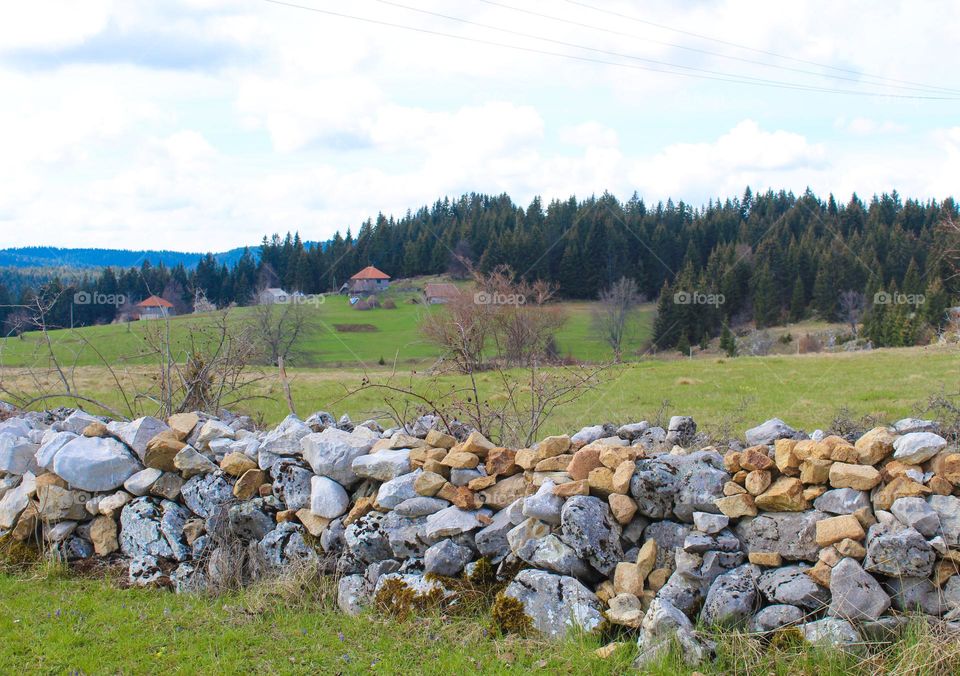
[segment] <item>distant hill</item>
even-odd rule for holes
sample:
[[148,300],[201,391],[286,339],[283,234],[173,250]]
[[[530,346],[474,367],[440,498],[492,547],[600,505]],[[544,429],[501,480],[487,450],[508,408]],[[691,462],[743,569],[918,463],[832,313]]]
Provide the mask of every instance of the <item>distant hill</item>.
[[[76,269],[114,267],[119,268],[139,267],[146,259],[153,265],[161,263],[170,268],[182,263],[186,269],[192,269],[205,254],[162,250],[144,250],[138,251],[119,249],[89,248],[22,247],[0,249],[0,267],[25,268],[71,268]],[[242,255],[244,248],[237,248],[227,251],[213,254],[217,261],[231,268]],[[259,257],[259,246],[251,246],[250,250],[255,257]]]

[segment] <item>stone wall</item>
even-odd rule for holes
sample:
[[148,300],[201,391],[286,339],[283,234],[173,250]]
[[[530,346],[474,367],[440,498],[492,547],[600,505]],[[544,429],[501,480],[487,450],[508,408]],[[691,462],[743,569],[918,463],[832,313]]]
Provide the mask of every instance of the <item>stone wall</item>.
[[270,431],[256,431],[247,417],[182,414],[163,421],[148,417],[129,422],[106,421],[77,410],[7,414],[0,427],[0,537],[39,545],[66,562],[95,557],[125,561],[133,585],[164,585],[182,593],[221,584],[232,574],[246,581],[279,573],[289,566],[316,566],[339,576],[339,604],[345,613],[360,613],[388,590],[406,589],[412,598],[454,599],[456,585],[449,579],[494,572],[505,586],[493,609],[498,618],[513,616],[512,625],[560,638],[574,626],[591,632],[610,622],[636,632],[643,662],[676,638],[692,663],[708,656],[713,646],[693,629],[696,624],[735,626],[766,632],[794,624],[810,641],[852,645],[876,631],[895,629],[911,610],[952,621],[960,617],[960,452],[939,435],[936,422],[907,419],[851,439],[797,431],[776,418],[745,432],[745,443],[722,449],[699,447],[694,420],[676,415],[666,429],[643,423],[587,426],[570,436],[552,436],[525,450],[500,448],[470,430],[458,430],[459,439],[439,430],[438,421],[428,415],[401,429],[383,430],[374,420],[358,424],[320,412],[302,420],[292,416]]

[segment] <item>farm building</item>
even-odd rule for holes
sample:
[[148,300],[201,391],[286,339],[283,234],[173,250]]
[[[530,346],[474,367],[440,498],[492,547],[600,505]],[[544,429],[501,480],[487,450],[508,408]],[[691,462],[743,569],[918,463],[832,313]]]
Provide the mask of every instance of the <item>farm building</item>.
[[442,304],[446,303],[460,295],[460,291],[457,286],[451,283],[427,283],[424,288],[424,293],[427,304]]
[[290,299],[290,294],[281,288],[265,288],[258,294],[257,298],[259,303],[262,304],[287,303]]
[[171,316],[175,314],[172,303],[156,295],[152,295],[136,305],[136,312],[140,320],[151,319],[158,319]]
[[389,286],[390,276],[373,266],[368,266],[351,277],[348,283],[348,289],[350,293],[373,293],[386,290]]

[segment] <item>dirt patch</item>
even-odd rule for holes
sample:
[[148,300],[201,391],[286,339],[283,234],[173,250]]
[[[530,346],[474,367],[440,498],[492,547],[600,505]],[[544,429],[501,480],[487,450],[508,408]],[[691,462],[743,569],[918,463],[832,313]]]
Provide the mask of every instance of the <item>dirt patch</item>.
[[379,330],[377,327],[371,324],[334,324],[334,327],[337,332],[350,333],[371,332],[375,332]]

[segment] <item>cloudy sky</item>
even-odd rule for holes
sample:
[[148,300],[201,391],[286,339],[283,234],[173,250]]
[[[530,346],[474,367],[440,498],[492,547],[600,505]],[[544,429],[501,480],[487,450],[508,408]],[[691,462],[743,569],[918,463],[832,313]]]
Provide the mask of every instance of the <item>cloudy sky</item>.
[[0,8],[0,246],[44,245],[217,250],[258,242],[264,233],[299,230],[306,239],[323,239],[380,212],[399,214],[446,195],[507,192],[520,202],[609,191],[626,200],[635,190],[650,203],[671,197],[699,205],[714,197],[739,196],[745,186],[864,196],[895,189],[905,196],[940,199],[960,191],[960,83],[955,28],[960,22],[960,2],[873,1],[635,0],[291,0],[296,7],[263,0],[30,0]]

